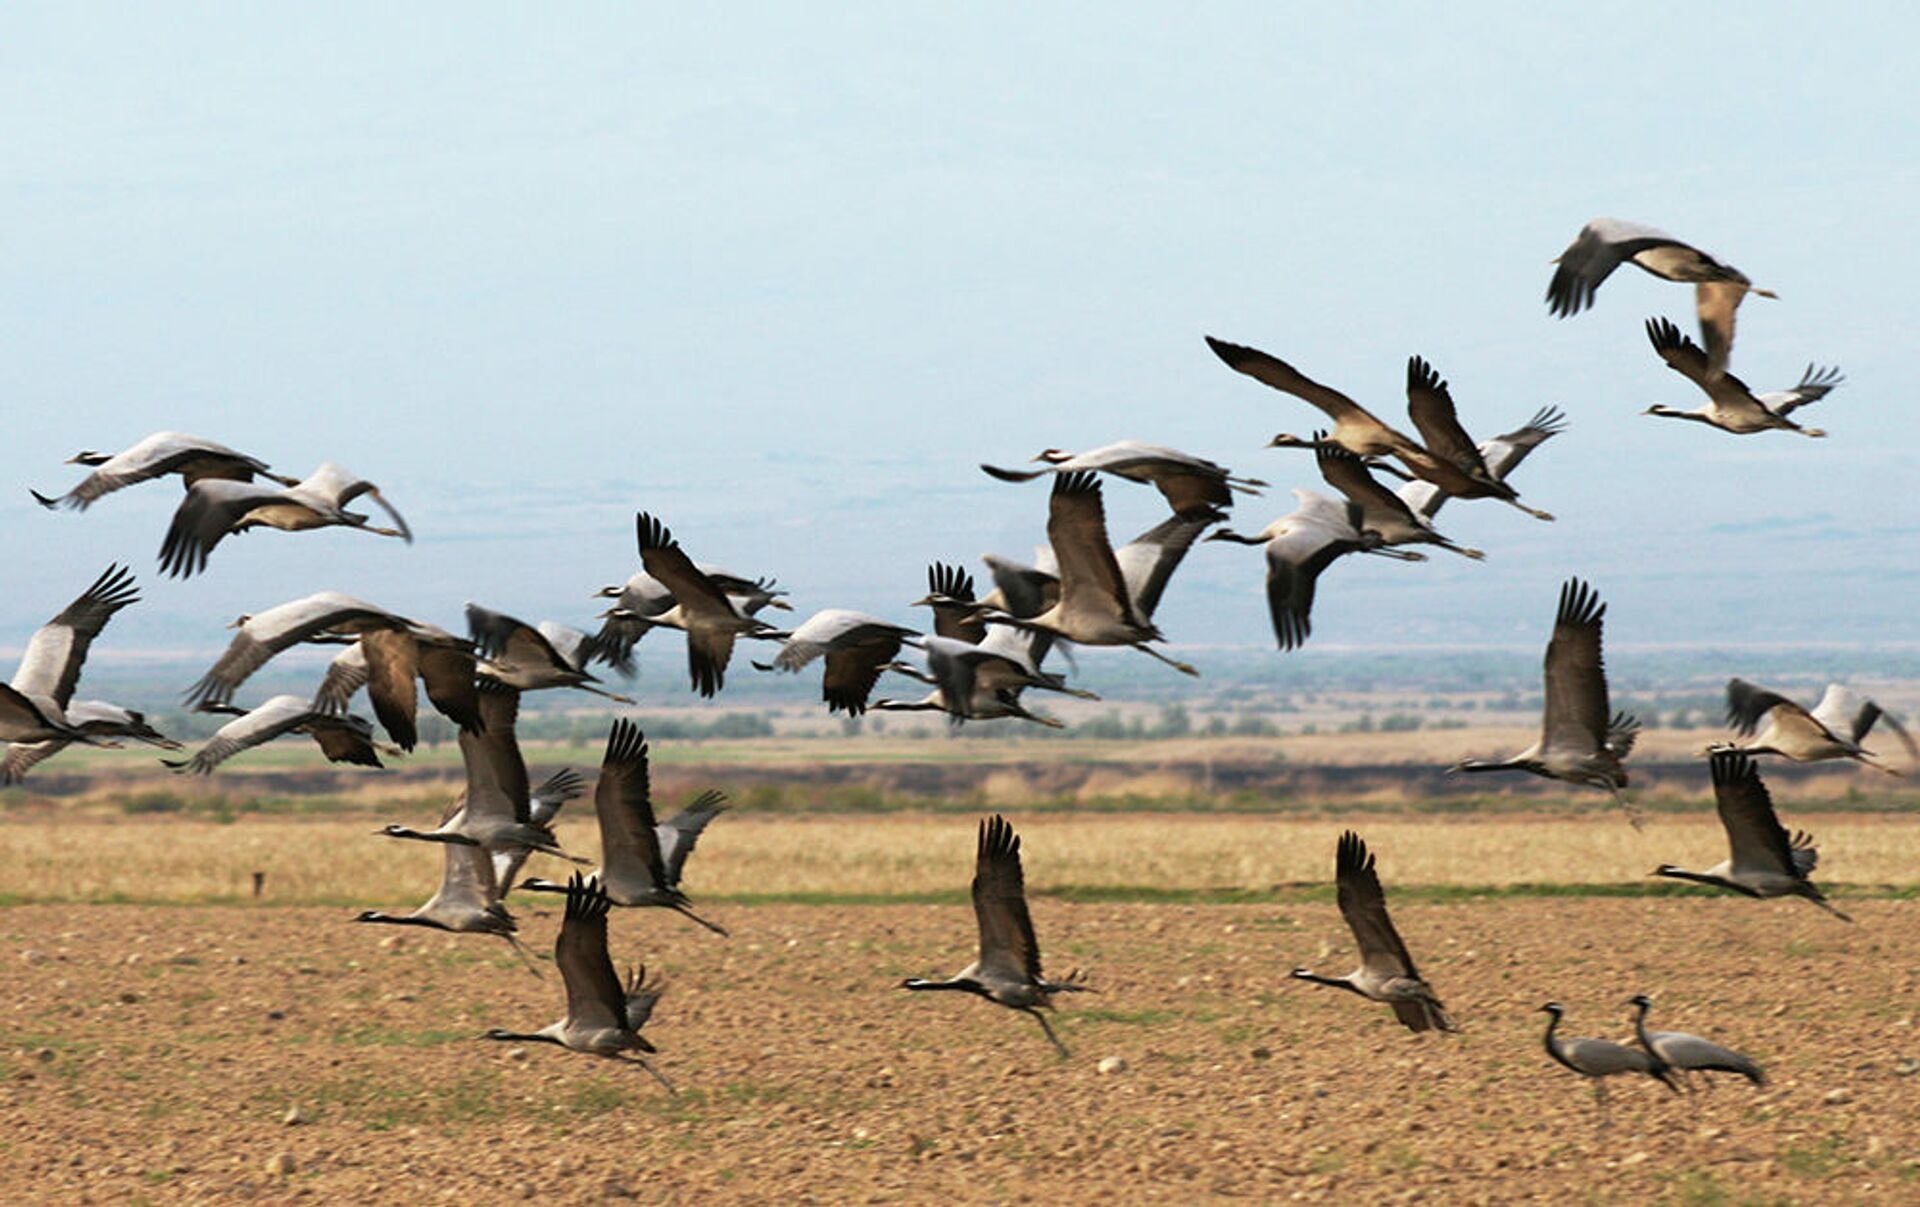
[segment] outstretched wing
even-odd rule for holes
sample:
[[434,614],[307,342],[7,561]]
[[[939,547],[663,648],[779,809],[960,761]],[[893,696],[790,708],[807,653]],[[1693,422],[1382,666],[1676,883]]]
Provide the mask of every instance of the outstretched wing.
[[1081,471],[1057,475],[1050,500],[1048,537],[1059,561],[1062,596],[1102,600],[1122,617],[1134,618],[1125,581],[1108,538],[1101,485],[1093,472]]
[[1352,399],[1339,391],[1312,380],[1289,364],[1261,350],[1222,341],[1206,336],[1206,342],[1218,357],[1231,368],[1271,387],[1308,401],[1337,422],[1348,418],[1374,419],[1372,415]]
[[603,866],[619,879],[643,874],[652,886],[663,889],[672,886],[659,845],[650,793],[650,774],[647,744],[642,730],[624,717],[613,724],[595,792],[595,806],[601,836]]
[[1337,900],[1340,910],[1356,939],[1363,965],[1380,975],[1414,977],[1419,975],[1412,959],[1389,917],[1373,856],[1356,833],[1347,830],[1338,840],[1336,855]]
[[64,710],[71,700],[93,641],[117,612],[140,598],[130,571],[117,564],[109,566],[84,592],[32,636],[11,685],[25,694],[49,697]]
[[1544,659],[1545,702],[1542,733],[1549,748],[1575,752],[1594,752],[1604,745],[1612,721],[1602,653],[1602,630],[1606,608],[1590,585],[1576,578],[1563,583],[1553,632]]
[[1409,358],[1407,369],[1408,412],[1428,451],[1469,476],[1483,479],[1490,476],[1477,446],[1458,421],[1456,409],[1446,382],[1428,362],[1417,355]]
[[1019,838],[1003,817],[997,815],[980,823],[975,875],[970,888],[979,930],[981,970],[1012,981],[1041,979],[1040,955],[1025,897]]
[[555,958],[567,990],[569,1022],[582,1028],[626,1028],[626,995],[614,969],[607,949],[607,919],[610,903],[597,878],[584,878],[577,872],[569,879],[563,924],[555,946]]
[[678,887],[686,862],[707,825],[727,809],[725,793],[713,790],[704,791],[672,818],[654,827],[662,855],[667,885]]
[[1772,871],[1791,876],[1800,875],[1789,836],[1778,821],[1772,801],[1753,759],[1742,752],[1721,750],[1710,755],[1710,767],[1718,814],[1729,840],[1734,870]]

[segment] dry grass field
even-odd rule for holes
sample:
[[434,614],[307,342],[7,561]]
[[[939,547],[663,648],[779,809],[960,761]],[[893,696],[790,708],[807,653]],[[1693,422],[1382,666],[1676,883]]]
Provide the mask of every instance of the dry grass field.
[[[1380,855],[1390,881],[1405,888],[1658,887],[1646,874],[1663,861],[1703,869],[1724,857],[1725,838],[1712,814],[1656,815],[1637,831],[1617,814],[1430,820],[1385,816],[1296,818],[1205,814],[1012,813],[1025,838],[1028,881],[1034,892],[1072,896],[1267,895],[1330,881],[1334,839],[1347,825],[1357,826]],[[422,901],[439,878],[440,854],[435,846],[376,837],[381,815],[291,819],[244,815],[230,824],[150,816],[0,822],[10,858],[0,864],[0,901],[47,902],[205,903],[246,899],[255,871],[266,873],[266,903],[394,906]],[[969,873],[975,821],[968,815],[761,816],[736,808],[710,828],[688,873],[688,888],[699,900],[747,902],[959,899]],[[1817,878],[1841,896],[1907,891],[1920,883],[1920,818],[1824,813],[1805,821],[1818,841],[1823,860]],[[590,816],[574,808],[555,827],[564,846],[585,858],[597,855],[597,832]],[[563,864],[536,856],[535,874],[558,875]]]

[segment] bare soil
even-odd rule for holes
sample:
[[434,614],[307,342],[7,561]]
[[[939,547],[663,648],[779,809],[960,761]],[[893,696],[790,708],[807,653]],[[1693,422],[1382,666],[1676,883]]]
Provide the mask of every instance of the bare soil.
[[[1905,902],[1855,901],[1852,927],[1799,902],[1532,898],[1399,905],[1399,929],[1464,1030],[1459,1036],[1411,1036],[1379,1005],[1284,977],[1294,964],[1347,972],[1352,945],[1331,903],[1237,906],[1034,903],[1050,973],[1085,967],[1100,992],[1065,998],[1055,1021],[1073,1056],[1059,1061],[1030,1019],[966,996],[896,992],[901,976],[950,974],[971,959],[974,923],[964,906],[726,907],[714,911],[736,934],[725,941],[662,911],[623,911],[612,926],[616,962],[645,959],[671,982],[650,1031],[675,1098],[638,1070],[540,1045],[510,1046],[476,1038],[489,1025],[532,1031],[564,1011],[558,975],[530,976],[498,939],[352,924],[343,910],[266,906],[15,906],[0,913],[0,953],[12,975],[0,1057],[0,1198],[8,1202],[600,1202],[631,1197],[666,1203],[1289,1199],[1913,1202],[1920,1188],[1920,1038],[1913,1027],[1920,939]],[[1542,1053],[1540,1004],[1564,1001],[1569,1034],[1626,1037],[1629,994],[1653,995],[1656,1027],[1701,1032],[1755,1055],[1772,1075],[1764,1090],[1733,1079],[1685,1097],[1646,1080],[1613,1083],[1612,1126],[1601,1130],[1588,1086]],[[549,951],[558,914],[523,911],[523,936]]]

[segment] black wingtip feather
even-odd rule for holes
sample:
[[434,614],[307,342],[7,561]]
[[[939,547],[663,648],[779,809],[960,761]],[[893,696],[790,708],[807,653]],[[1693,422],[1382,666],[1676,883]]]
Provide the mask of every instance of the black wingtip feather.
[[639,550],[643,553],[650,549],[661,549],[674,547],[676,543],[669,529],[657,518],[646,512],[641,512],[636,515],[636,531]]
[[570,877],[566,890],[567,897],[564,917],[567,922],[577,921],[586,923],[605,918],[610,908],[610,901],[597,877],[586,876],[576,871]]
[[1407,366],[1407,388],[1409,392],[1420,390],[1443,392],[1447,389],[1447,385],[1430,363],[1417,354],[1409,358]]
[[1606,605],[1600,601],[1596,590],[1580,578],[1571,578],[1562,586],[1556,620],[1557,624],[1585,625],[1597,623],[1603,619],[1606,611]]
[[615,721],[610,732],[607,749],[602,766],[629,765],[645,762],[650,754],[644,733],[637,724],[626,718],[620,718]]
[[1052,493],[1057,496],[1100,494],[1101,488],[1097,475],[1091,471],[1081,470],[1056,475]]
[[1712,782],[1717,787],[1760,780],[1757,765],[1746,752],[1734,750],[1720,750],[1712,753],[1709,760]]

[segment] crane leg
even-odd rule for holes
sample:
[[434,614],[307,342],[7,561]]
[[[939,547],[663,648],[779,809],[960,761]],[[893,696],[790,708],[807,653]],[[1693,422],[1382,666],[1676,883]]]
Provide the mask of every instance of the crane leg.
[[1189,676],[1199,677],[1200,672],[1189,664],[1173,659],[1153,649],[1144,642],[1135,643],[1133,647]]
[[1040,1025],[1047,1038],[1056,1050],[1061,1059],[1067,1059],[1069,1055],[1068,1049],[1064,1046],[1043,1014],[1037,1008],[1026,1008],[1025,1012],[1031,1015]]

